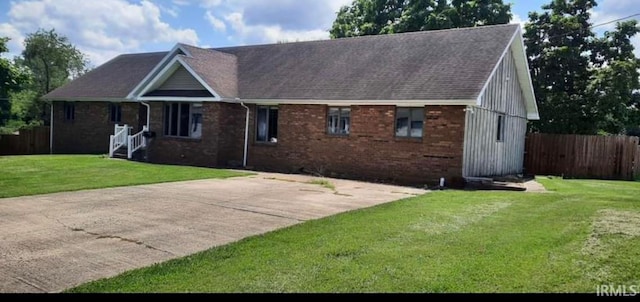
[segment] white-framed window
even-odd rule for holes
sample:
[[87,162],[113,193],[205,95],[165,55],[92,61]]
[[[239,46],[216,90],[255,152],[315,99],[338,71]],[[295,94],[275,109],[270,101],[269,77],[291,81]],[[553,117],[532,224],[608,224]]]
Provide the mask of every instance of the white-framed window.
[[109,107],[110,119],[111,122],[117,123],[121,122],[122,113],[121,109],[121,105],[118,103],[109,103]]
[[64,106],[63,107],[64,111],[64,115],[65,121],[74,121],[75,119],[75,103],[73,102],[64,102]]
[[166,103],[164,110],[164,135],[172,137],[182,137],[198,139],[202,137],[202,123],[203,118],[202,103]]
[[497,118],[497,130],[496,141],[500,142],[504,141],[504,136],[505,120],[505,116],[504,114],[500,114]]
[[278,139],[278,107],[274,106],[257,106],[256,123],[256,142],[271,143],[277,143]]
[[350,117],[351,109],[348,107],[328,107],[328,126],[327,133],[333,135],[349,135],[350,131]]
[[396,112],[395,125],[396,123],[395,131],[396,137],[417,138],[422,138],[423,134],[424,114],[424,108],[396,108]]

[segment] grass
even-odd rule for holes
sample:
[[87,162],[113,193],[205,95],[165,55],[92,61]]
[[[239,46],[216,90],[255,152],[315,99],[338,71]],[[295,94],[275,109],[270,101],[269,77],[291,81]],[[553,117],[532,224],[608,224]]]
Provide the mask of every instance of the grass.
[[223,178],[246,175],[238,172],[215,169],[150,164],[120,160],[115,160],[96,155],[47,155],[43,156],[0,156],[0,198],[89,189],[179,181],[213,178]]
[[335,191],[335,186],[329,181],[325,179],[317,179],[307,182],[310,184],[318,185],[331,190]]
[[309,222],[212,249],[183,258],[128,272],[116,277],[87,283],[69,291],[74,292],[595,292],[598,284],[640,285],[640,279],[640,190],[640,183],[603,181],[550,179],[542,178],[540,182],[553,192],[544,193],[441,191]]

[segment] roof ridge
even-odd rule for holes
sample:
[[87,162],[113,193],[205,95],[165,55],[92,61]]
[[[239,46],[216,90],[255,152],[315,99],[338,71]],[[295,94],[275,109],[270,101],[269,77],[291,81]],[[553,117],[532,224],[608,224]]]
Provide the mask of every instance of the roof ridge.
[[289,45],[293,44],[318,43],[332,41],[346,41],[360,39],[368,39],[384,37],[416,35],[422,35],[454,31],[463,31],[483,29],[500,27],[519,26],[519,24],[507,23],[508,24],[487,25],[455,28],[432,30],[415,31],[411,32],[394,33],[348,37],[332,39],[326,39],[303,41],[299,41],[280,43],[272,43],[258,44],[234,46],[218,47],[209,49],[215,50],[236,48],[255,47],[270,46]]

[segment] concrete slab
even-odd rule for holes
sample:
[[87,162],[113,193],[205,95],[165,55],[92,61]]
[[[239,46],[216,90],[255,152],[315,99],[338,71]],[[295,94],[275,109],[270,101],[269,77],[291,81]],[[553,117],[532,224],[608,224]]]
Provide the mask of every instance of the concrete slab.
[[0,292],[57,292],[85,282],[119,274],[125,271],[180,257],[210,248],[306,221],[426,193],[419,189],[326,178],[336,189],[332,189],[308,182],[319,179],[309,176],[260,173],[253,176],[220,180],[202,180],[50,194],[25,197],[0,199]]

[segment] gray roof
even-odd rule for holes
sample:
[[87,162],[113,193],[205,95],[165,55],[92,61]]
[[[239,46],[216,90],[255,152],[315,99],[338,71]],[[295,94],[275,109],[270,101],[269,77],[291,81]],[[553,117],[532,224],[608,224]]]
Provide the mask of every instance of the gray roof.
[[[490,75],[520,25],[499,25],[481,27],[349,38],[330,40],[208,49],[183,45],[192,55],[183,59],[209,86],[223,97],[239,97],[243,99],[305,99],[328,100],[469,100],[477,98]],[[83,76],[45,96],[48,99],[75,98],[125,98],[165,56],[167,52],[126,55],[119,56]]]
[[476,99],[517,29],[519,25],[493,26],[349,38],[319,41],[225,48],[219,48],[215,50],[235,54],[238,58],[238,82],[240,98],[249,99],[310,99],[333,100],[459,100]]
[[147,74],[160,62],[167,52],[156,52],[154,53],[126,54],[118,56],[65,85],[56,89],[42,98],[48,99],[81,98],[107,98],[124,99]]
[[238,97],[237,64],[237,60],[236,56],[229,54],[209,49],[200,48],[187,45],[181,45],[189,51],[192,57],[183,57],[184,61],[216,92],[223,98],[233,98]]

